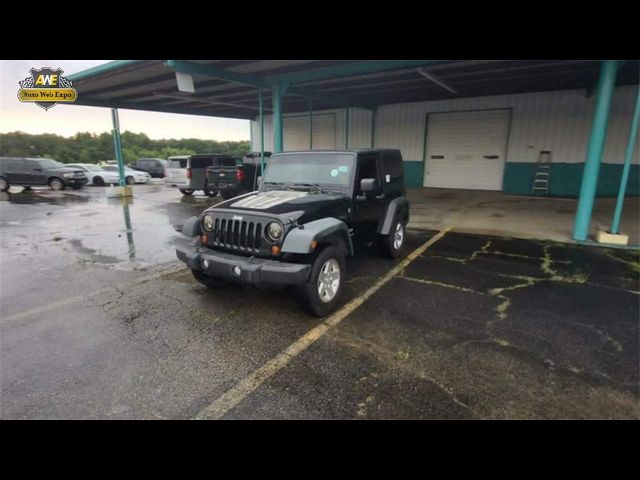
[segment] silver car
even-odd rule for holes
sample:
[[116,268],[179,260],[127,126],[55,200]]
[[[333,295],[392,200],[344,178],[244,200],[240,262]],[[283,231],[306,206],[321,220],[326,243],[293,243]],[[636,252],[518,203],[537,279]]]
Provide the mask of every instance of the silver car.
[[105,170],[104,168],[94,164],[78,163],[73,164],[68,164],[67,166],[80,169],[84,171],[88,179],[90,184],[98,186],[118,184],[119,180],[119,173]]
[[[132,185],[136,183],[147,183],[151,181],[151,177],[148,173],[141,171],[130,169],[132,168],[125,167],[125,180],[128,185]],[[105,171],[116,172],[118,175],[118,166],[109,165],[103,167]]]

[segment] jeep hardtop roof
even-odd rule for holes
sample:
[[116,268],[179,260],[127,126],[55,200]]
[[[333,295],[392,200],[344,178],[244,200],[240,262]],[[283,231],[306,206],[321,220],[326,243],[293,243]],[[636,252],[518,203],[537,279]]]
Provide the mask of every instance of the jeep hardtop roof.
[[366,148],[364,149],[351,149],[339,150],[335,149],[325,150],[311,150],[289,151],[274,153],[271,155],[292,154],[305,154],[328,153],[346,153],[363,154],[378,153],[389,152],[400,153],[400,149],[384,148]]

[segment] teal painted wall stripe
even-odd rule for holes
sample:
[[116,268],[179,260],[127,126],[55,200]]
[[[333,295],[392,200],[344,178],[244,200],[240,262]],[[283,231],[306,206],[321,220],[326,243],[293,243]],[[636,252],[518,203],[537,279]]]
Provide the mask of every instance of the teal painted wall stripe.
[[403,161],[404,173],[404,178],[406,187],[411,188],[417,188],[423,186],[423,167],[424,163],[421,161]]
[[[551,163],[549,185],[549,196],[566,196],[575,197],[579,195],[584,167],[584,163]],[[531,188],[536,168],[538,163],[512,162],[506,162],[503,180],[503,194],[531,195]],[[623,168],[622,164],[601,163],[596,192],[596,196],[616,196],[618,191]],[[627,196],[640,196],[640,165],[632,165],[630,171]]]
[[[581,180],[584,163],[552,163],[549,187],[549,196],[556,196],[577,197],[580,190]],[[503,180],[503,193],[515,195],[532,195],[531,188],[537,163],[519,162],[506,162]],[[596,192],[596,196],[616,196],[619,188],[623,165],[621,164],[602,163]],[[406,160],[403,162],[405,183],[408,188],[418,188],[423,186],[424,162],[416,160]],[[626,196],[640,196],[640,165],[631,165]]]

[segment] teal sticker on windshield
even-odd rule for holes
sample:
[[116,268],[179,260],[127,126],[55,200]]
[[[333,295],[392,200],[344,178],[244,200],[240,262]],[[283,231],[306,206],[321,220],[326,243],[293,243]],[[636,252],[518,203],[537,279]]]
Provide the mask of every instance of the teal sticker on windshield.
[[339,175],[339,171],[338,169],[335,169],[331,170],[331,176],[333,177],[337,177]]
[[340,166],[338,170],[342,173],[344,173],[348,172],[348,166]]

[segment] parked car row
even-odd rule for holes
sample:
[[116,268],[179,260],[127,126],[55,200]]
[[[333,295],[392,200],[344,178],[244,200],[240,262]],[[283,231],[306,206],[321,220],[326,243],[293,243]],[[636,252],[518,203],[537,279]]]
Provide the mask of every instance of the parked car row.
[[[217,154],[174,156],[165,161],[157,158],[141,158],[124,167],[125,180],[128,185],[149,183],[152,178],[164,178],[165,184],[172,187],[176,187],[185,195],[190,195],[199,190],[210,196],[221,195],[226,199],[255,190],[258,185],[261,153],[256,152],[247,154],[242,160],[229,155]],[[52,159],[38,158],[0,157],[0,190],[6,191],[13,185],[26,187],[48,185],[56,191],[68,187],[79,188],[87,184],[99,186],[119,184],[119,170],[116,160],[105,161],[98,165],[85,163],[63,164]],[[271,156],[271,152],[265,152],[265,161]]]

